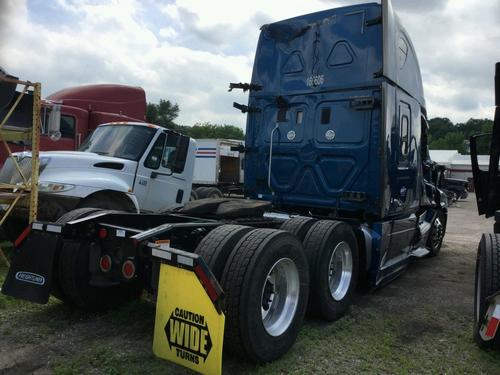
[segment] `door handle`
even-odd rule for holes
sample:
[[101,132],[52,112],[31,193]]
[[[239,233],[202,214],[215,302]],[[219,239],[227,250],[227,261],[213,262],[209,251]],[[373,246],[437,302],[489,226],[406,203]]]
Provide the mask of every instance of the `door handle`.
[[158,172],[153,172],[155,171],[151,172],[150,178],[154,179],[158,176]]

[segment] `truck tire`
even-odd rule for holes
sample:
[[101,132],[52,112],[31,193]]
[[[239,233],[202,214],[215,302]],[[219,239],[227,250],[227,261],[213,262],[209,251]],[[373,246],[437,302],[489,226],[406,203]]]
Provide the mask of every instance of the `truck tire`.
[[199,198],[195,190],[193,189],[192,188],[190,195],[189,201],[194,201],[199,199]]
[[197,194],[199,200],[200,199],[204,199],[205,197],[205,189],[206,191],[207,187],[196,187],[198,188],[194,189],[196,194]]
[[81,208],[70,211],[61,216],[56,222],[56,223],[61,224],[65,224],[73,220],[79,219],[90,216],[90,215],[99,211],[102,211],[102,208],[88,207],[83,207],[85,208]]
[[199,197],[199,199],[212,198],[221,198],[223,197],[223,193],[218,188],[214,187],[202,187],[204,188],[199,188],[197,189],[197,193]]
[[304,239],[307,233],[311,227],[317,220],[310,217],[296,216],[286,221],[281,225],[280,229],[289,232],[293,234],[302,242]]
[[94,286],[89,284],[90,275],[89,270],[89,250],[90,244],[87,242],[65,241],[62,245],[59,257],[59,282],[62,291],[67,300],[65,301],[81,309],[89,311],[101,311],[117,307],[131,300],[139,297],[142,291],[142,285],[138,279],[129,283],[110,286]]
[[[64,302],[69,302],[68,297],[64,294],[59,282],[59,273],[58,269],[59,259],[59,252],[56,252],[54,259],[54,263],[52,277],[51,294],[58,299]],[[92,214],[102,210],[103,209],[97,208],[93,208],[87,207],[70,211],[61,216],[55,223],[61,224],[65,224],[70,221],[86,217]]]
[[98,194],[86,198],[82,200],[78,206],[78,208],[98,208],[106,210],[115,210],[129,212],[136,212],[135,206],[133,206],[132,202],[127,202],[122,199],[118,199],[112,196],[114,195],[107,193]]
[[285,231],[261,228],[252,230],[241,239],[228,259],[222,278],[222,286],[226,293],[226,326],[224,347],[235,355],[249,361],[256,363],[265,363],[278,359],[288,351],[295,341],[303,321],[307,305],[309,282],[307,261],[301,244],[296,237]]
[[432,223],[428,239],[426,244],[429,251],[428,257],[434,257],[438,255],[441,249],[446,229],[446,217],[444,213],[440,210],[438,210],[434,219]]
[[359,268],[359,254],[357,241],[352,227],[348,224],[343,222],[327,220],[321,220],[312,225],[304,240],[304,247],[309,264],[309,273],[311,277],[310,286],[310,295],[308,311],[311,315],[330,321],[336,320],[343,316],[352,302],[357,285]]
[[483,234],[480,241],[477,254],[476,266],[475,283],[474,323],[474,339],[478,345],[484,348],[495,348],[500,349],[500,332],[497,331],[496,337],[489,341],[484,341],[481,337],[479,333],[480,328],[488,308],[488,304],[486,298],[500,291],[500,234]]
[[195,253],[201,256],[209,267],[218,281],[220,282],[227,259],[237,243],[242,237],[254,228],[246,226],[236,225],[223,225],[213,230],[203,238],[196,248]]
[[[132,299],[139,297],[142,291],[142,284],[138,279],[128,283],[106,287],[89,286],[89,248],[90,244],[87,242],[65,241],[62,245],[59,253],[55,260],[54,268],[57,269],[57,275],[54,280],[60,289],[53,294],[64,302],[85,310],[92,311],[99,311],[114,308]],[[81,208],[69,212],[63,215],[57,222],[64,223],[77,219],[86,217],[103,209],[98,208]]]

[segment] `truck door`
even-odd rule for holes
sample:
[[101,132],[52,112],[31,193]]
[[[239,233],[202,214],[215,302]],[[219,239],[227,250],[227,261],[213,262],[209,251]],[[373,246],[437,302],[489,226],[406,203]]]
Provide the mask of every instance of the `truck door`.
[[178,134],[165,131],[161,131],[154,142],[152,146],[145,154],[139,163],[134,188],[134,192],[138,199],[141,211],[158,212],[164,211],[170,208],[181,205],[189,199],[190,189],[190,181],[187,181],[183,173],[174,172],[174,162],[178,153],[183,153],[187,154],[189,142],[189,138]]
[[419,166],[420,158],[420,139],[421,133],[420,108],[415,99],[396,89],[396,101],[387,105],[395,105],[395,112],[393,125],[391,131],[391,165],[389,171],[389,182],[391,194],[390,203],[390,212],[394,219],[389,223],[390,227],[389,231],[390,235],[387,252],[384,258],[385,263],[382,267],[390,265],[408,256],[411,242],[414,237],[417,221],[416,213],[420,204],[422,176]]

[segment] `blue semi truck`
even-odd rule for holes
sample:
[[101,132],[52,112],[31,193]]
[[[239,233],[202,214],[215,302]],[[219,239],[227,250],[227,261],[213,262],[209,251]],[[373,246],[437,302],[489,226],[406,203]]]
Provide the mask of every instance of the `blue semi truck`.
[[[55,223],[35,222],[17,239],[11,268],[1,292],[38,303],[46,303],[50,294],[69,304],[85,309],[111,308],[139,295],[144,288],[159,298],[191,298],[179,295],[184,285],[172,282],[169,293],[157,293],[162,265],[167,264],[195,273],[218,313],[225,315],[224,346],[236,355],[257,363],[273,361],[287,352],[294,342],[306,313],[330,321],[340,318],[352,302],[356,287],[361,284],[377,287],[395,278],[413,257],[434,256],[439,253],[446,227],[447,203],[445,194],[438,189],[442,171],[430,160],[427,145],[428,124],[419,64],[410,38],[393,11],[390,1],[344,7],[301,16],[263,26],[258,44],[251,83],[230,83],[230,89],[250,90],[249,103],[233,105],[248,115],[245,146],[237,149],[245,155],[245,199],[206,199],[189,202],[183,209],[154,215],[127,213],[86,208],[69,212]],[[210,327],[202,312],[175,307],[164,330],[171,340],[174,324],[191,324],[201,330],[205,346],[194,351],[185,346],[177,352],[179,359],[197,365],[210,357],[207,337]]]

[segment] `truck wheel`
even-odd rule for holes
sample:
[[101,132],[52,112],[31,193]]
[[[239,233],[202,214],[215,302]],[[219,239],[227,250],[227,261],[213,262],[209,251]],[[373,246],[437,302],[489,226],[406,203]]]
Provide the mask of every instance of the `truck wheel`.
[[[138,281],[134,281],[130,283],[108,287],[97,287],[89,285],[89,243],[64,242],[60,251],[54,261],[53,289],[51,292],[55,297],[66,303],[71,304],[83,309],[93,311],[102,310],[115,307],[131,299],[138,297],[142,291],[142,284]],[[74,210],[67,213],[60,217],[56,222],[62,224],[74,220],[86,217],[103,210],[100,208],[85,207]]]
[[[59,282],[59,274],[58,270],[59,258],[59,254],[60,253],[56,252],[53,269],[52,281],[51,294],[58,299],[64,302],[69,302],[67,296],[63,292]],[[102,210],[103,209],[97,208],[93,208],[87,207],[70,211],[61,216],[55,223],[61,224],[65,224],[70,221],[86,217],[92,214]]]
[[237,243],[245,234],[254,229],[255,228],[239,225],[223,225],[213,230],[206,236],[202,240],[198,245],[195,251],[195,253],[201,256],[207,264],[218,281],[220,281],[227,259]]
[[89,207],[98,208],[106,210],[115,210],[129,212],[136,212],[136,208],[133,205],[131,201],[128,202],[123,199],[117,198],[111,194],[103,193],[99,194],[85,198],[78,206],[78,208],[85,208]]
[[89,254],[90,242],[65,241],[60,249],[58,269],[59,275],[59,283],[64,296],[68,299],[64,301],[82,309],[89,311],[100,311],[117,307],[126,302],[139,297],[142,292],[142,285],[139,278],[129,283],[110,286],[94,286],[89,284],[90,277],[89,268]]
[[202,188],[198,188],[197,191],[198,195],[200,199],[209,198],[221,198],[223,197],[223,193],[218,188],[214,187],[204,187]]
[[488,304],[486,298],[500,291],[500,235],[496,234],[483,234],[481,238],[478,250],[476,264],[475,284],[474,325],[474,339],[479,346],[487,348],[500,348],[500,332],[497,332],[496,337],[489,341],[484,341],[481,337],[479,333],[480,328],[488,308]]
[[189,201],[194,201],[199,199],[199,198],[195,190],[193,189],[192,188],[190,195]]
[[293,234],[301,241],[303,241],[307,233],[311,227],[317,220],[313,218],[300,216],[296,216],[286,221],[281,225],[280,229],[289,232]]
[[343,316],[351,303],[354,295],[358,279],[358,266],[359,260],[358,247],[355,235],[350,225],[342,222],[326,220],[320,220],[311,227],[304,240],[304,246],[309,265],[309,272],[311,276],[310,289],[310,296],[308,310],[311,315],[317,316],[329,321],[336,320]]
[[197,193],[198,199],[202,199],[206,198],[205,193],[207,187],[197,187],[195,190],[194,188],[196,195]]
[[301,244],[296,237],[284,231],[260,228],[252,230],[243,237],[230,255],[222,276],[222,286],[226,293],[226,316],[225,347],[234,354],[255,363],[265,363],[278,359],[288,351],[295,341],[303,320],[307,304],[309,281],[307,262]]
[[444,237],[446,229],[446,218],[444,214],[441,210],[438,210],[436,216],[433,221],[432,224],[427,242],[427,247],[429,251],[428,257],[433,257],[438,255],[440,251]]

